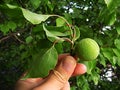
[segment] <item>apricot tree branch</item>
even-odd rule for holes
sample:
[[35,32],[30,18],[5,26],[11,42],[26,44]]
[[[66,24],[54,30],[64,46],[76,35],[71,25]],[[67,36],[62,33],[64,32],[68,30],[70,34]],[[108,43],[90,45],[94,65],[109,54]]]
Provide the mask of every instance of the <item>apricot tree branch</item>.
[[14,35],[15,38],[21,43],[25,44],[25,42],[19,39],[17,35]]
[[14,33],[11,33],[6,36],[2,38],[0,38],[0,43],[5,40],[19,33],[22,33],[26,30],[21,30]]

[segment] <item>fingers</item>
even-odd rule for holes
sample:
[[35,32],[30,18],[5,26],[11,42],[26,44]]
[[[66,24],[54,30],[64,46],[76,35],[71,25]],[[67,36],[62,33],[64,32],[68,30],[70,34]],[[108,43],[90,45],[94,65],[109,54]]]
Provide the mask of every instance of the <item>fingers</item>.
[[70,85],[68,81],[67,83],[65,83],[64,87],[61,89],[59,90],[70,90]]
[[66,54],[60,54],[58,58],[58,60],[62,60],[64,57],[69,56],[71,55],[68,53],[64,53]]
[[24,80],[19,80],[18,83],[18,88],[14,90],[32,90],[30,89],[35,90],[52,90],[50,89],[55,90],[70,90],[70,87],[68,81],[71,76],[75,76],[77,75],[84,74],[86,71],[87,70],[85,65],[83,64],[77,64],[76,61],[75,57],[73,57],[68,54],[61,54],[58,59],[58,63],[55,68],[51,73],[50,71],[50,75],[46,78],[45,79],[39,78],[31,78]]
[[64,78],[65,76],[66,80],[68,80],[74,71],[74,70],[76,66],[76,60],[71,56],[64,56],[66,57],[62,58],[61,63],[59,63],[57,67],[54,69],[57,70]]
[[86,73],[87,69],[87,68],[84,64],[78,63],[77,64],[73,73],[72,76],[76,76]]
[[15,90],[30,90],[35,87],[42,83],[43,81],[43,79],[41,78],[29,78],[25,80],[20,80],[22,79],[18,80],[18,82],[16,83]]
[[46,77],[46,82],[45,82],[38,87],[33,90],[52,90],[50,89],[55,90],[59,90],[63,88],[64,86],[68,81],[68,80],[71,76],[74,71],[74,70],[76,66],[76,60],[71,56],[67,55],[65,56],[62,58],[61,58],[60,62],[56,67],[54,71],[53,69],[53,71],[48,77],[47,79]]
[[[87,68],[84,64],[80,63],[77,63],[77,64],[73,73],[72,76],[76,76],[86,73],[87,69]],[[64,57],[69,56],[71,55],[68,53],[64,54],[59,55],[58,61],[60,62]],[[76,61],[78,57],[76,56],[74,56],[74,58]]]

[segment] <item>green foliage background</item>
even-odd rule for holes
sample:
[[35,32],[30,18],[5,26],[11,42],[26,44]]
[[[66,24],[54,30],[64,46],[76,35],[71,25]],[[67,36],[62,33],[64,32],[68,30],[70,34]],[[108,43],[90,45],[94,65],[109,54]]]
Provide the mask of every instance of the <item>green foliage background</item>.
[[[120,0],[0,0],[0,90],[13,90],[16,81],[29,66],[30,62],[37,57],[41,50],[47,48],[51,47],[53,41],[61,37],[70,37],[69,29],[67,25],[63,20],[53,15],[59,15],[66,19],[69,23],[77,28],[77,33],[80,33],[80,37],[75,37],[79,40],[83,38],[91,38],[95,40],[99,44],[100,48],[100,54],[97,59],[90,62],[84,62],[88,69],[87,74],[70,79],[71,85],[71,90],[120,90],[120,70],[119,72],[120,66]],[[66,42],[56,44],[55,47],[58,54],[70,52],[70,45]],[[112,81],[107,80],[108,78],[104,75],[106,74],[105,70],[107,71],[111,66],[113,73],[112,78],[111,76]],[[43,22],[46,25],[43,29]]]

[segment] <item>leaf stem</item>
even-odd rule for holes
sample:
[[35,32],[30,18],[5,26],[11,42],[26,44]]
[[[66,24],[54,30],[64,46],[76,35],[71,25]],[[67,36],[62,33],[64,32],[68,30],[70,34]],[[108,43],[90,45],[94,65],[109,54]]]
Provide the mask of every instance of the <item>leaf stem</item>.
[[76,32],[76,30],[74,26],[72,26],[73,34],[73,36],[72,41],[75,42]]
[[70,30],[71,38],[73,38],[73,30],[71,29],[72,25],[63,17],[59,15],[51,15],[54,16],[58,17],[64,20],[68,26]]
[[[65,41],[70,42],[73,47],[74,42],[68,38],[60,38],[63,39]],[[53,44],[53,46],[61,40],[59,39],[57,40],[55,40]]]

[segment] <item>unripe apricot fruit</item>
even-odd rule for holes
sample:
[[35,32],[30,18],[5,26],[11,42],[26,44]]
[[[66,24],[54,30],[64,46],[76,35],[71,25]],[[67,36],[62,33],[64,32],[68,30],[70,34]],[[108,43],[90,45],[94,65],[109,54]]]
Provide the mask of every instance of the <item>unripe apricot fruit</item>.
[[99,54],[99,52],[100,50],[98,45],[96,41],[92,39],[88,38],[86,38],[81,40],[76,44],[75,49],[75,54],[78,55],[76,56],[80,58],[80,60],[88,61],[96,59]]

